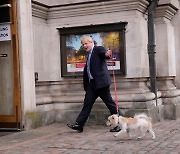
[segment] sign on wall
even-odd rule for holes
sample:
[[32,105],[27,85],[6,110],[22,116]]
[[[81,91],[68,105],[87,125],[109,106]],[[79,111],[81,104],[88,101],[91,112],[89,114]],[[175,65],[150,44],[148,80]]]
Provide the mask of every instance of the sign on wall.
[[7,41],[11,40],[11,33],[10,28],[10,24],[4,24],[0,25],[0,41]]

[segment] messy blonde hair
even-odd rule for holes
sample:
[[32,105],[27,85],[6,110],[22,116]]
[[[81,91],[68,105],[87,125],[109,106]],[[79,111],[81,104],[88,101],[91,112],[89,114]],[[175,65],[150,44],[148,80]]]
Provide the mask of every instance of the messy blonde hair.
[[93,38],[89,36],[85,35],[81,37],[81,44],[83,40],[87,40],[92,43],[94,42]]

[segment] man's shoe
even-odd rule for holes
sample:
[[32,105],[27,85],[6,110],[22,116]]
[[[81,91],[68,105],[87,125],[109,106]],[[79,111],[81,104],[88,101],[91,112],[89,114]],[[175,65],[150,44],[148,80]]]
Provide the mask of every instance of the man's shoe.
[[68,127],[74,130],[77,130],[78,134],[79,133],[83,132],[83,127],[82,127],[77,123],[75,124],[67,124]]
[[111,129],[110,128],[110,132],[118,132],[122,129],[118,126],[115,127]]

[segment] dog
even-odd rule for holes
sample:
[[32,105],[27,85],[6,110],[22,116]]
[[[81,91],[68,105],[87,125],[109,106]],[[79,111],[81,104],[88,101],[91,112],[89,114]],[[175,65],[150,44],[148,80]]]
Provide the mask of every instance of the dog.
[[115,126],[113,127],[119,126],[121,127],[121,131],[120,131],[114,135],[116,137],[123,133],[127,133],[128,138],[131,139],[130,133],[128,133],[132,130],[136,130],[137,128],[140,132],[140,136],[136,138],[139,139],[140,139],[144,137],[146,132],[148,131],[152,136],[152,139],[155,139],[155,134],[152,129],[152,125],[151,118],[146,115],[147,114],[141,113],[142,114],[135,115],[134,118],[129,118],[121,116],[114,114],[108,117],[108,121],[106,123],[107,126]]

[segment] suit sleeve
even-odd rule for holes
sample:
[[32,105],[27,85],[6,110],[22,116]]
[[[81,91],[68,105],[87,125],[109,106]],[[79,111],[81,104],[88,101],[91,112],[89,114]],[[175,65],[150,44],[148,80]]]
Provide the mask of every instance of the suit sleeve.
[[104,59],[110,59],[110,57],[106,56],[106,50],[103,46],[99,46],[97,47],[98,55]]

